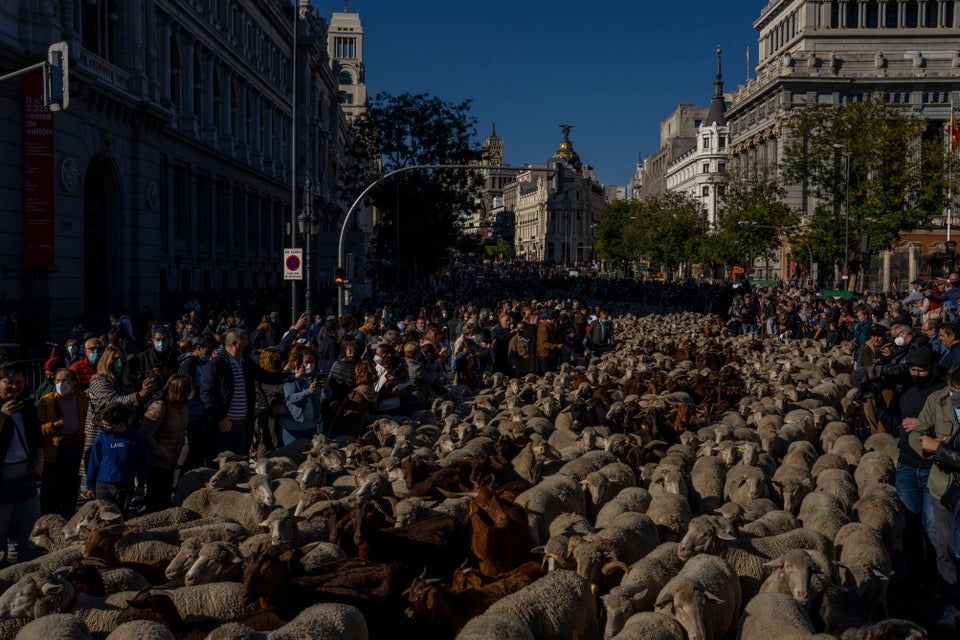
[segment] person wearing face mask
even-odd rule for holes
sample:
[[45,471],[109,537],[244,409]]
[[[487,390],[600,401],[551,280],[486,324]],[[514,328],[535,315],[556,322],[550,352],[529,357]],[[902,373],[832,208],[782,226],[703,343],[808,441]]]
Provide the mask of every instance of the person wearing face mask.
[[942,627],[957,629],[960,621],[960,585],[958,581],[958,565],[956,557],[950,547],[950,534],[955,510],[960,507],[956,502],[960,496],[960,466],[953,465],[956,456],[952,455],[960,446],[958,435],[960,431],[960,367],[953,367],[947,375],[947,387],[930,395],[923,407],[910,433],[909,443],[915,453],[932,462],[926,490],[932,496],[935,525],[937,568],[941,579],[941,596],[948,604],[939,623]]
[[77,390],[75,372],[62,367],[54,373],[55,390],[40,398],[37,407],[44,439],[45,462],[40,491],[40,506],[42,514],[58,514],[69,519],[76,511],[76,501],[80,486],[79,474],[81,454],[84,444],[84,428],[88,407],[88,398]]
[[75,338],[66,339],[65,345],[66,355],[64,359],[66,368],[83,358],[80,352],[79,342]]
[[103,356],[97,361],[97,373],[91,378],[89,393],[90,409],[87,413],[85,428],[85,437],[83,457],[80,464],[84,468],[94,441],[102,430],[102,424],[100,416],[107,407],[114,404],[120,404],[133,411],[143,408],[157,390],[157,379],[152,376],[146,377],[140,385],[138,391],[133,391],[125,376],[127,358],[122,350],[112,345],[105,348]]
[[283,444],[288,445],[298,439],[309,439],[318,433],[318,427],[322,433],[321,410],[326,388],[326,378],[318,369],[316,352],[308,347],[299,347],[297,357],[297,367],[295,371],[295,379],[284,384],[283,389],[286,411],[279,415],[278,421],[282,430]]
[[55,347],[51,352],[51,356],[43,365],[44,380],[37,388],[34,392],[34,400],[36,404],[39,404],[40,399],[45,395],[54,391],[54,379],[56,371],[64,367],[63,360],[55,355]]
[[937,573],[935,560],[936,534],[933,499],[927,489],[928,479],[934,461],[917,454],[910,446],[909,439],[922,409],[930,396],[946,387],[946,381],[937,371],[935,354],[929,347],[921,347],[911,351],[905,359],[911,384],[900,396],[896,404],[888,406],[878,401],[876,408],[876,415],[886,431],[899,438],[899,456],[896,466],[896,487],[898,496],[905,509],[906,523],[903,549],[906,562],[908,582],[915,586],[935,586]]
[[89,338],[84,343],[84,355],[81,359],[69,366],[70,369],[76,373],[79,390],[84,391],[88,389],[92,376],[96,374],[96,370],[97,364],[103,353],[105,345],[102,339],[98,338]]
[[940,327],[940,337],[943,345],[947,350],[938,363],[938,368],[941,373],[945,373],[955,366],[960,364],[960,322],[950,322]]
[[171,338],[170,330],[165,325],[155,325],[151,333],[152,339],[151,343],[143,350],[130,359],[128,374],[132,383],[136,385],[140,384],[145,377],[154,376],[158,378],[158,387],[162,387],[170,375],[178,371],[179,367],[178,359],[179,355],[175,342]]

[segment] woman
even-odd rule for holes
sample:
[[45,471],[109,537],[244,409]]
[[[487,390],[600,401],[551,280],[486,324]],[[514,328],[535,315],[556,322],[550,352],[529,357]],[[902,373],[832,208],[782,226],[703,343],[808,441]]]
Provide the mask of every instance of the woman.
[[37,388],[34,393],[35,403],[39,403],[40,399],[44,396],[54,391],[54,379],[56,371],[64,367],[64,360],[56,356],[56,349],[54,348],[51,352],[50,358],[44,363],[43,368],[44,380]]
[[76,504],[80,486],[79,474],[81,454],[84,442],[84,428],[88,407],[87,397],[78,389],[76,372],[63,368],[56,371],[54,378],[55,390],[39,399],[37,408],[45,445],[45,461],[40,493],[41,514],[57,513],[68,519],[76,512]]
[[[270,451],[280,447],[283,439],[279,420],[286,412],[283,384],[274,384],[263,382],[257,382],[256,427],[257,442],[256,447],[257,458],[260,459]],[[282,359],[276,347],[263,347],[260,353],[259,364],[266,371],[275,373],[281,371]]]
[[870,331],[872,327],[872,309],[866,304],[857,305],[856,312],[857,320],[853,330],[853,353],[854,363],[858,365],[862,365],[862,354],[864,346],[868,341],[870,336]]
[[283,385],[286,411],[279,419],[284,445],[288,445],[299,439],[309,439],[317,434],[321,418],[321,406],[326,385],[325,377],[318,376],[316,352],[311,348],[301,346],[298,351],[295,379]]
[[122,349],[114,345],[108,345],[96,364],[96,373],[91,378],[88,394],[90,407],[86,417],[84,451],[81,463],[84,470],[93,442],[102,430],[100,415],[110,404],[121,404],[133,410],[139,410],[156,390],[156,379],[152,376],[145,377],[139,391],[133,392],[125,381],[126,356]]
[[164,387],[161,397],[154,400],[148,405],[141,423],[141,434],[145,440],[149,454],[148,489],[144,505],[148,511],[160,510],[171,506],[171,496],[174,484],[174,474],[186,440],[186,432],[190,419],[190,400],[192,393],[192,380],[185,374],[173,374]]
[[374,387],[378,379],[378,374],[373,364],[363,360],[356,365],[356,386],[347,396],[342,406],[341,412],[334,419],[327,435],[331,437],[345,435],[356,438],[362,435],[369,413],[376,407],[378,400],[378,394]]
[[29,535],[40,514],[40,509],[36,483],[43,473],[45,455],[43,438],[39,418],[34,404],[24,397],[26,368],[21,362],[9,361],[0,363],[0,466],[1,477],[0,482],[0,549],[6,551],[8,537],[12,530],[17,538],[19,561],[29,559]]

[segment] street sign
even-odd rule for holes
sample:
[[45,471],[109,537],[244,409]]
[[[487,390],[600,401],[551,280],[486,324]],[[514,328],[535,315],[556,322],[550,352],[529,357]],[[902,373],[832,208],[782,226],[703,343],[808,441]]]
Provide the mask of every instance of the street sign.
[[284,260],[283,264],[284,270],[284,280],[303,280],[303,274],[302,249],[284,249]]

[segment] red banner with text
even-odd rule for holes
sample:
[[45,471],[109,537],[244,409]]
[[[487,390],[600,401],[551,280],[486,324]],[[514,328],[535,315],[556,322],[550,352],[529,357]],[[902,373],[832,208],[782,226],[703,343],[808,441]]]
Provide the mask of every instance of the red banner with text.
[[44,104],[43,77],[41,73],[24,75],[24,133],[23,138],[24,166],[24,266],[28,268],[43,267],[52,268],[54,264],[54,163],[53,159],[54,141],[53,114]]

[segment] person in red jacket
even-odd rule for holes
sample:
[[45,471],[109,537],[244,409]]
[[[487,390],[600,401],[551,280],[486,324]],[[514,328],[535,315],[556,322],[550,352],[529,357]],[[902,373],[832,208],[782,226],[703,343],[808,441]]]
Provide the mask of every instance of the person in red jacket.
[[89,387],[90,379],[96,372],[96,364],[103,352],[104,348],[104,344],[102,340],[98,338],[89,338],[84,345],[84,357],[72,364],[69,368],[76,373],[78,390],[84,391]]

